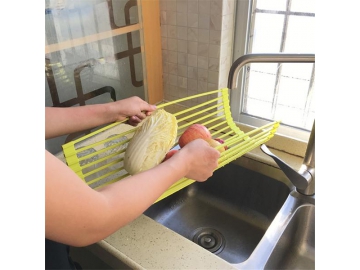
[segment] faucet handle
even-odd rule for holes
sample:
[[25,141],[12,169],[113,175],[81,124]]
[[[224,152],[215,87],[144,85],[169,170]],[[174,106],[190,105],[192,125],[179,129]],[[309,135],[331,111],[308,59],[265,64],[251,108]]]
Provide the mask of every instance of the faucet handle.
[[272,158],[277,163],[280,168],[294,185],[297,189],[301,190],[305,190],[308,186],[312,176],[309,172],[305,170],[301,172],[296,171],[270,151],[264,143],[260,147],[263,152]]

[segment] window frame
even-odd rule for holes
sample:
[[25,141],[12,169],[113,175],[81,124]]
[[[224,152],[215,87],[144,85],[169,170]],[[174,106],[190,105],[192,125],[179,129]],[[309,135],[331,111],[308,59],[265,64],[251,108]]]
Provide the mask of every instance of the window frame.
[[[256,0],[249,0],[247,1],[236,1],[235,24],[233,55],[233,62],[243,55],[247,54],[252,41],[249,37],[253,25],[250,21],[256,2]],[[241,113],[244,103],[243,97],[246,88],[245,84],[246,82],[245,78],[246,74],[246,66],[240,70],[238,81],[238,88],[230,90],[230,105],[233,119],[237,122],[243,124],[253,127],[259,127],[270,122],[267,120],[253,116]],[[310,136],[310,131],[305,129],[297,128],[288,125],[282,124],[278,129],[277,134],[296,140],[307,142]],[[313,68],[315,70],[315,63]]]

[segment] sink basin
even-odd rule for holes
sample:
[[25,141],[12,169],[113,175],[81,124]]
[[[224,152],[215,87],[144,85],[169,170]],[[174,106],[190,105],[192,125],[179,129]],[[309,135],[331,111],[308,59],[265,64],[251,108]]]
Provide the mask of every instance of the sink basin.
[[196,182],[151,206],[144,214],[165,226],[199,245],[223,259],[232,264],[237,264],[247,260],[258,244],[290,193],[290,188],[283,183],[261,174],[231,163],[214,172],[213,176],[203,183]]
[[287,225],[276,246],[270,256],[264,269],[315,269],[315,205],[305,205],[298,208]]

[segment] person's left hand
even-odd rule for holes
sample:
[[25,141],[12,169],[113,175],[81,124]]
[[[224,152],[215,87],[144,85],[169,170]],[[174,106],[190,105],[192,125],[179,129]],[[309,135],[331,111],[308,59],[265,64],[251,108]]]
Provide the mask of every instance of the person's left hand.
[[140,98],[136,96],[120,100],[115,102],[116,106],[119,111],[118,118],[117,116],[117,121],[121,121],[128,117],[129,118],[127,122],[129,124],[133,126],[137,126],[143,119],[150,115],[155,109],[156,111],[156,106],[148,103]]

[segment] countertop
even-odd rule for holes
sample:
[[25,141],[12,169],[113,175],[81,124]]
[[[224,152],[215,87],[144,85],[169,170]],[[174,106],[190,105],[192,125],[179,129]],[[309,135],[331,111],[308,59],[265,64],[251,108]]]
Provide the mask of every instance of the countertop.
[[[132,269],[236,269],[230,264],[176,233],[156,222],[144,215],[142,215],[124,227],[97,244],[98,248],[92,247],[91,251],[108,264],[116,268],[115,257]],[[112,259],[102,252],[98,252],[99,247],[111,255]]]

